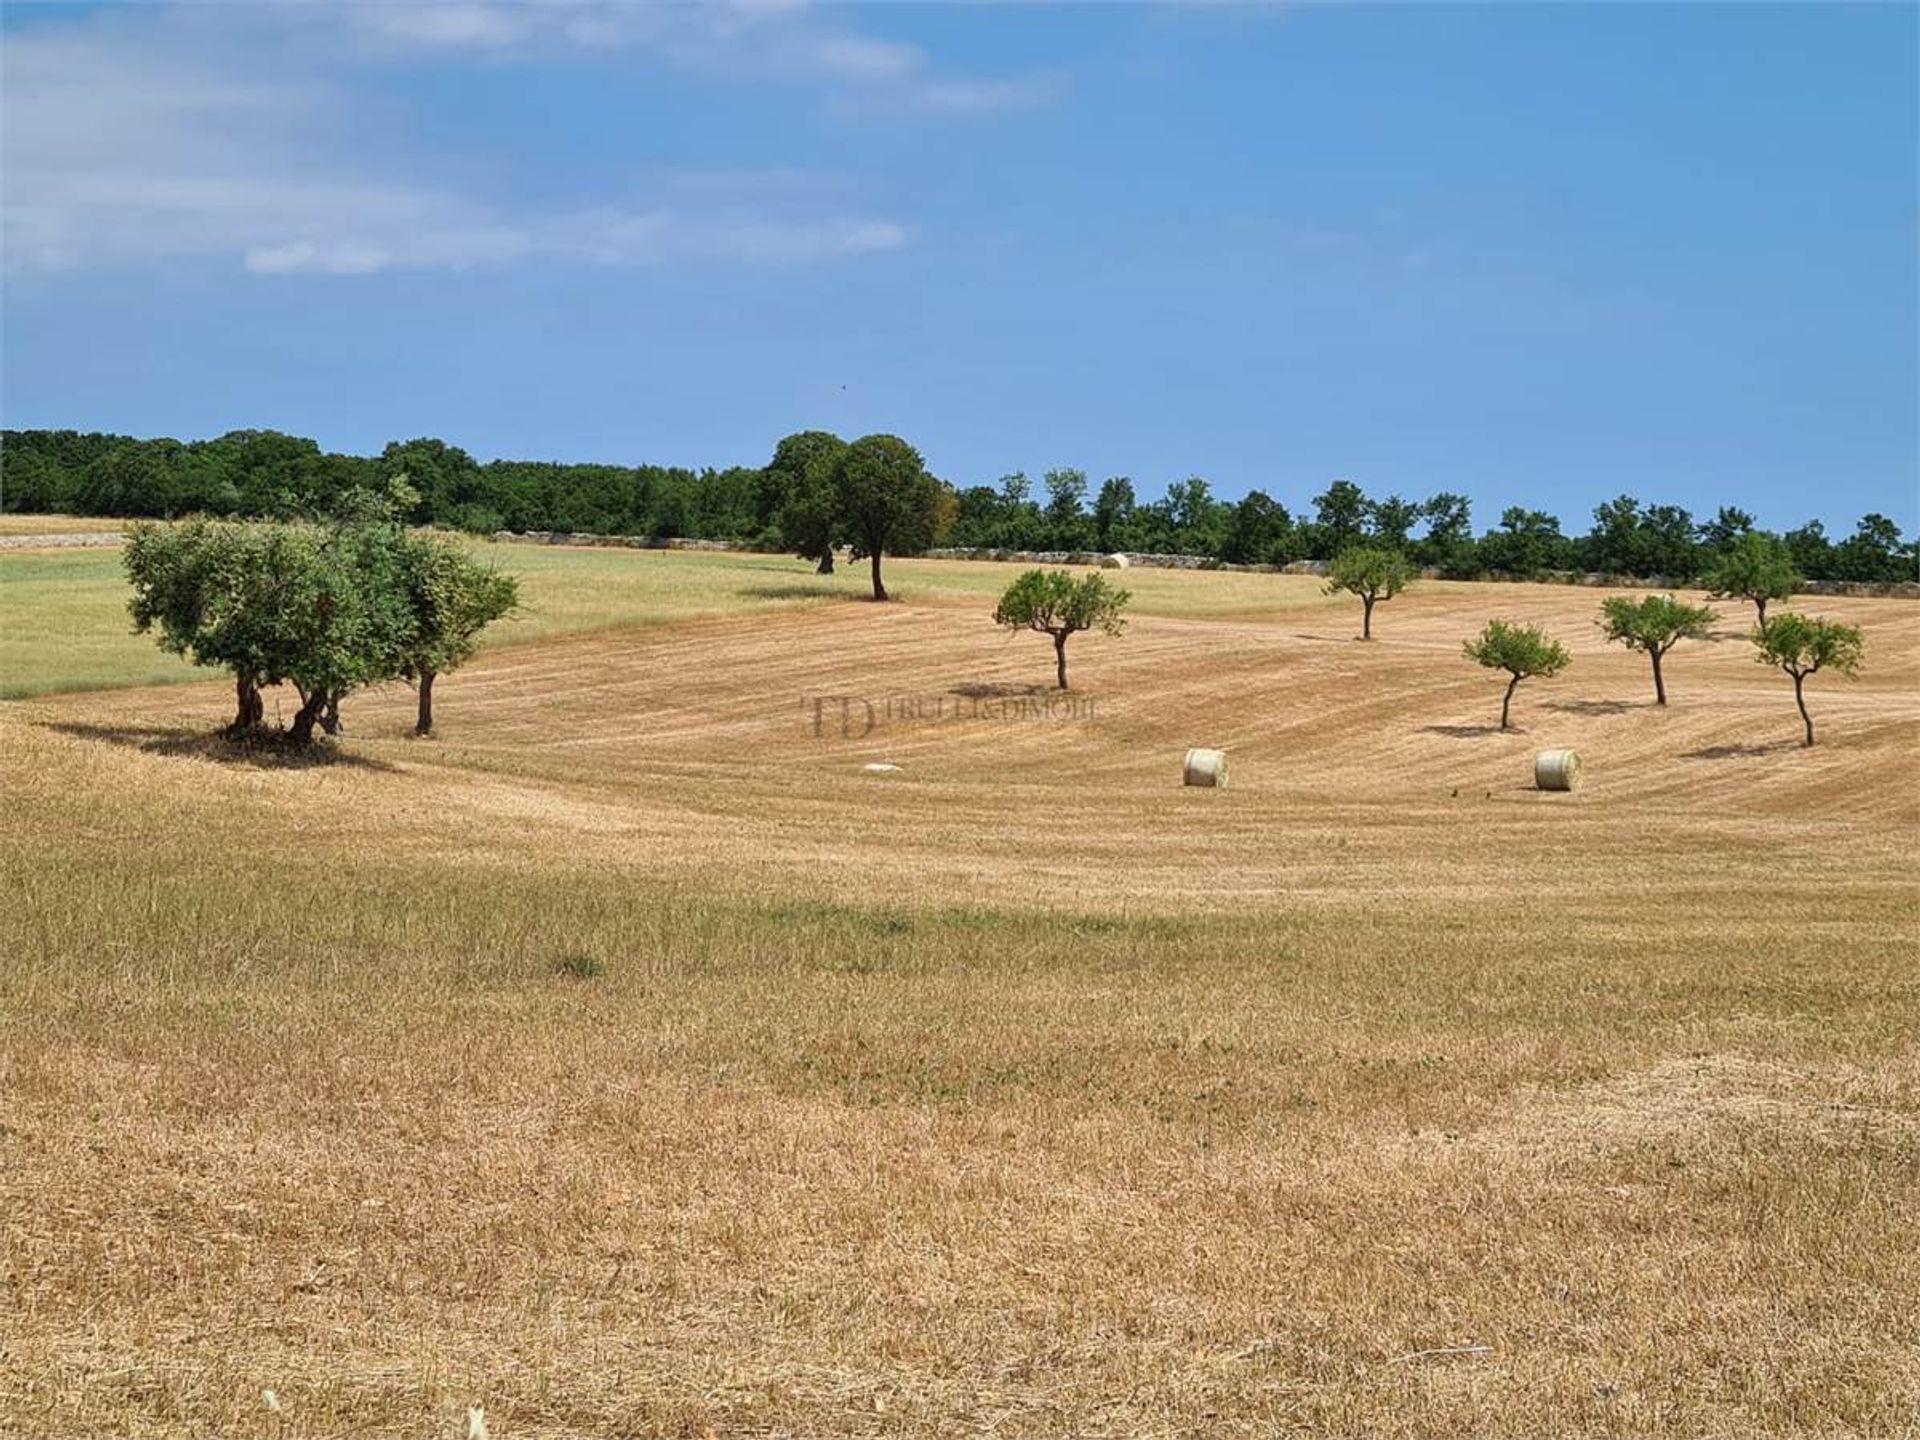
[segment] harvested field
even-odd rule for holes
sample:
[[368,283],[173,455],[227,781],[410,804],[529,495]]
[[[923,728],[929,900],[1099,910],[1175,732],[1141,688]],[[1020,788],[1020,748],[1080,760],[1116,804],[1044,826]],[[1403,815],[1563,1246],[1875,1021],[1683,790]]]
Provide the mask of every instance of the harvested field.
[[[495,1436],[1050,1435],[1874,1436],[1908,1433],[1920,1402],[1920,785],[1920,604],[1798,600],[1865,628],[1866,673],[1809,684],[1822,744],[1802,751],[1788,681],[1752,662],[1743,611],[1669,659],[1670,709],[1655,710],[1646,661],[1600,644],[1591,591],[1430,583],[1381,606],[1362,645],[1358,607],[1296,577],[1136,571],[1128,635],[1072,641],[1073,708],[1054,704],[1047,642],[997,632],[986,615],[1009,566],[902,563],[895,606],[804,599],[859,590],[781,558],[498,548],[527,578],[532,618],[438,689],[439,738],[411,740],[408,692],[350,698],[347,739],[312,765],[211,740],[231,697],[218,681],[46,694],[0,706],[7,797],[0,989],[0,1431],[25,1435],[457,1435],[480,1403]],[[1520,688],[1514,734],[1495,731],[1502,683],[1460,657],[1460,641],[1493,615],[1548,626],[1576,656],[1566,675]],[[65,688],[34,628],[46,590],[8,588],[10,694]],[[113,557],[75,552],[66,615],[111,615]],[[1553,745],[1581,752],[1577,793],[1536,792],[1533,755]],[[1230,753],[1231,789],[1183,788],[1180,758],[1194,744]]]

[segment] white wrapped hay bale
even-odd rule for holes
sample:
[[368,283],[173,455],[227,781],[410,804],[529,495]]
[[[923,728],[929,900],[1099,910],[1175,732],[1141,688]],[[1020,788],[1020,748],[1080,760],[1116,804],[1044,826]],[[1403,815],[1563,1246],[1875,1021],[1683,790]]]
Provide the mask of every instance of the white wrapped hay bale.
[[1571,791],[1577,787],[1580,770],[1580,761],[1576,752],[1570,749],[1551,749],[1537,753],[1535,765],[1536,788],[1546,791]]
[[1227,757],[1224,751],[1205,748],[1191,748],[1186,752],[1183,772],[1185,785],[1212,788],[1224,788],[1227,783]]

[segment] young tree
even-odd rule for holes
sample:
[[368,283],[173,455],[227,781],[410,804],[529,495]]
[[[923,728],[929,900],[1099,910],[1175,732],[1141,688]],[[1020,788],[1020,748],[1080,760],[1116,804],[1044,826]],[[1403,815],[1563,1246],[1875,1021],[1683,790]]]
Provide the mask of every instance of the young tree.
[[471,658],[484,626],[510,613],[517,603],[517,581],[476,561],[462,546],[436,537],[405,535],[401,567],[412,621],[399,671],[415,681],[418,697],[415,734],[428,735],[433,729],[432,697],[435,679]]
[[1787,545],[1776,536],[1761,531],[1748,531],[1729,541],[1703,579],[1714,598],[1742,598],[1756,606],[1758,626],[1766,626],[1768,601],[1788,598],[1800,578]]
[[1859,628],[1800,613],[1786,613],[1756,627],[1750,635],[1758,650],[1757,661],[1788,673],[1793,679],[1796,703],[1805,727],[1804,747],[1815,744],[1814,727],[1804,700],[1804,679],[1823,669],[1835,670],[1850,677],[1856,674],[1864,652],[1864,642]]
[[1571,658],[1564,646],[1536,627],[1515,625],[1496,619],[1488,622],[1479,636],[1465,642],[1463,648],[1466,656],[1486,668],[1503,670],[1511,676],[1503,699],[1500,727],[1503,731],[1510,728],[1510,704],[1517,686],[1526,678],[1552,676],[1567,668]]
[[1662,666],[1663,658],[1680,639],[1703,637],[1718,615],[1708,607],[1687,605],[1670,596],[1653,595],[1636,600],[1621,595],[1604,600],[1598,622],[1608,640],[1650,655],[1658,706],[1667,705]]
[[927,471],[919,452],[899,437],[877,433],[853,442],[839,458],[834,470],[835,493],[839,518],[858,547],[870,559],[873,600],[882,601],[889,599],[882,578],[882,552],[921,547],[929,543],[938,516],[939,484]]
[[1330,565],[1325,592],[1331,594],[1346,592],[1356,594],[1363,602],[1363,639],[1371,640],[1371,618],[1375,604],[1398,594],[1410,583],[1413,571],[1409,561],[1401,552],[1357,545],[1340,552]]
[[1096,628],[1110,635],[1119,635],[1124,627],[1122,611],[1130,599],[1129,592],[1109,586],[1097,571],[1077,579],[1068,571],[1032,569],[1019,576],[1001,596],[994,613],[995,624],[1051,635],[1056,653],[1058,689],[1068,689],[1066,645],[1071,634]]

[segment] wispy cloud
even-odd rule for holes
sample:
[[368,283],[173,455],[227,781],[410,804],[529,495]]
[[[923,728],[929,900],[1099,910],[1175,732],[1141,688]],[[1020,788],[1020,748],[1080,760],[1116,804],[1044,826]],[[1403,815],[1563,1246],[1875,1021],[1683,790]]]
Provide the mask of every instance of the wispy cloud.
[[964,115],[1024,108],[1050,100],[1063,88],[1058,76],[983,77],[945,72],[919,45],[863,33],[843,23],[843,11],[812,6],[804,0],[739,0],[688,5],[647,3],[643,0],[532,0],[528,3],[361,4],[340,11],[350,30],[377,53],[468,52],[496,58],[549,55],[565,50],[645,52],[681,70],[727,79],[779,79],[828,86],[841,109],[893,108]]
[[[353,99],[326,71],[266,70],[255,53],[209,45],[205,29],[176,35],[142,15],[106,11],[75,22],[16,30],[4,51],[4,250],[10,272],[189,259],[228,260],[258,274],[365,275],[394,269],[467,268],[527,260],[642,265],[706,260],[757,265],[802,264],[898,248],[911,240],[908,225],[885,215],[805,212],[809,189],[786,183],[770,198],[763,178],[660,176],[646,194],[588,210],[529,211],[406,175],[352,138]],[[525,43],[521,19],[490,6],[448,5],[402,11],[362,6],[395,36],[414,44],[484,46]],[[525,6],[541,19],[577,8]],[[884,65],[877,53],[835,64]]]

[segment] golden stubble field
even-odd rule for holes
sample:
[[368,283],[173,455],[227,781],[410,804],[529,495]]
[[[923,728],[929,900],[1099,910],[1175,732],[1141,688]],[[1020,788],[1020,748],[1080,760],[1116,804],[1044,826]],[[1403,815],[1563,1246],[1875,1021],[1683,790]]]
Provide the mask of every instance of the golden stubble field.
[[[1920,784],[1920,606],[1888,601],[1799,601],[1866,627],[1867,674],[1811,682],[1820,746],[1801,751],[1788,682],[1751,661],[1742,612],[1670,660],[1671,709],[1655,711],[1645,661],[1599,645],[1589,590],[1429,584],[1380,608],[1375,643],[1308,579],[1140,572],[1129,634],[1073,641],[1074,713],[1046,715],[1049,647],[986,621],[1002,566],[901,564],[901,605],[808,599],[804,566],[771,561],[740,597],[639,627],[527,638],[441,683],[438,739],[409,740],[410,695],[353,697],[337,756],[306,768],[232,755],[205,738],[228,704],[219,683],[48,696],[0,706],[7,800],[0,1024],[0,1431],[32,1435],[461,1435],[473,1403],[502,1437],[861,1435],[1903,1435],[1920,1405]],[[1515,736],[1495,733],[1500,683],[1458,656],[1488,615],[1548,623],[1577,655],[1565,677],[1521,687]],[[651,555],[587,561],[610,607],[626,574],[718,594],[713,561]],[[1535,749],[1578,747],[1589,782],[1572,797],[1529,788]],[[1193,743],[1231,751],[1231,789],[1183,790],[1179,757]]]

